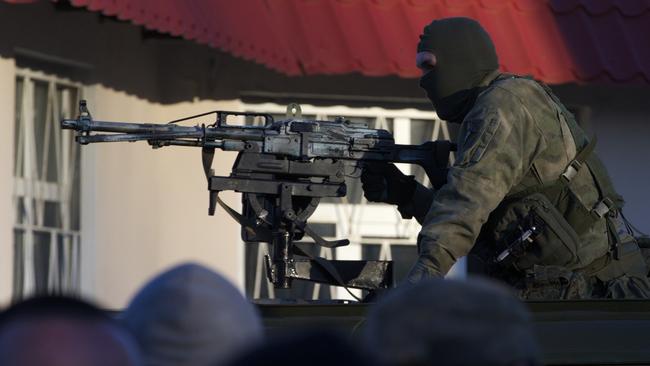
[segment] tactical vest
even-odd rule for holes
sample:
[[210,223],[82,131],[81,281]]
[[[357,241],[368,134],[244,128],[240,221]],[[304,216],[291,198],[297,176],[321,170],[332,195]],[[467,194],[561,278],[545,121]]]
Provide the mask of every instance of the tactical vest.
[[[553,102],[562,128],[573,137],[577,153],[561,175],[554,180],[522,189],[515,187],[512,191],[491,214],[482,231],[482,236],[486,239],[488,258],[482,255],[484,261],[489,261],[492,268],[513,269],[518,272],[528,272],[544,267],[564,268],[582,273],[590,277],[596,277],[605,282],[624,275],[646,276],[648,271],[638,245],[627,226],[620,212],[624,203],[622,197],[614,190],[612,182],[599,158],[593,152],[596,142],[595,137],[584,146],[577,146],[580,131],[576,120],[546,85],[539,83]],[[579,238],[597,222],[604,219],[607,225],[610,250],[606,255],[590,263],[582,263],[577,255],[580,245]],[[582,169],[588,169],[599,193],[599,198],[595,207],[586,207],[574,192],[573,179]],[[512,75],[501,75],[494,82],[509,77],[519,77]]]

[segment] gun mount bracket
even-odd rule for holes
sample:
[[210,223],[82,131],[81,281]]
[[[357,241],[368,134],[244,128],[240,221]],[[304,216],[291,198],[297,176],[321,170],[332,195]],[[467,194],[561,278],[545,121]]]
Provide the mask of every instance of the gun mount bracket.
[[286,118],[289,119],[295,119],[299,120],[302,119],[302,111],[301,106],[297,103],[291,103],[287,105],[286,114]]

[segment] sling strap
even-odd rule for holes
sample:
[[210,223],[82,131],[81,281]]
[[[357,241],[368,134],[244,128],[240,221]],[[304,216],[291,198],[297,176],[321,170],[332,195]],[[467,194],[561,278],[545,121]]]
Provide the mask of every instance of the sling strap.
[[[547,85],[542,83],[538,83],[552,100],[558,114],[559,121],[568,127],[572,138],[578,152],[557,179],[549,182],[541,183],[505,197],[509,200],[520,199],[536,192],[545,193],[549,193],[558,192],[570,185],[571,182],[585,166],[592,176],[599,194],[600,200],[592,207],[584,207],[585,211],[589,212],[593,219],[598,219],[604,217],[612,210],[620,210],[624,204],[622,197],[614,191],[612,182],[605,169],[601,161],[593,154],[597,140],[595,136],[589,140],[587,144],[581,148],[577,146],[578,136],[577,129],[578,127],[572,115],[560,101]],[[519,77],[519,76],[507,74],[508,77]],[[531,79],[530,77],[522,77],[524,78]],[[580,204],[585,206],[580,200]]]

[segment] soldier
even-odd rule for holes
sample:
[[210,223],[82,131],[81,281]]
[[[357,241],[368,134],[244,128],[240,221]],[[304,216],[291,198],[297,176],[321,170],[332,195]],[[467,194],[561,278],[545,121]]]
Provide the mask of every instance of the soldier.
[[419,257],[408,276],[408,282],[443,276],[460,257],[468,256],[470,267],[509,283],[526,299],[624,298],[646,298],[650,293],[646,264],[622,214],[623,200],[615,191],[604,167],[593,151],[595,139],[589,139],[570,113],[548,87],[529,78],[499,72],[496,51],[488,34],[476,21],[466,18],[449,18],[434,21],[425,27],[417,49],[416,62],[422,73],[420,83],[441,119],[460,124],[456,161],[447,174],[446,183],[434,193],[391,165],[372,165],[363,170],[362,179],[365,197],[370,201],[396,204],[404,218],[414,217],[423,225],[417,241]]

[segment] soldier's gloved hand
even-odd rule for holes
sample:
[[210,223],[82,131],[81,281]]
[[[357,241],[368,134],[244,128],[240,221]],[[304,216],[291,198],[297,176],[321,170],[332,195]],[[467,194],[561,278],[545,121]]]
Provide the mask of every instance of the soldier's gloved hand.
[[372,290],[362,299],[362,303],[375,303],[379,301],[388,295],[392,290],[391,288],[377,288],[379,289]]
[[433,278],[439,278],[443,277],[443,276],[429,258],[421,255],[418,258],[415,264],[411,268],[406,278],[407,283],[416,283],[422,280]]
[[416,187],[416,183],[414,177],[404,175],[394,164],[390,163],[371,162],[366,164],[363,169],[361,176],[362,187],[367,200],[373,202],[380,202],[398,205],[402,205],[408,203],[412,198]]

